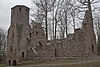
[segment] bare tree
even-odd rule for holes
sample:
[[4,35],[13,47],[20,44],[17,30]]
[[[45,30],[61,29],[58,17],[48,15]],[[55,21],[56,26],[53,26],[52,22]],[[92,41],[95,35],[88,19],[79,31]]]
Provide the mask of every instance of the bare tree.
[[[63,20],[65,23],[65,28],[62,29],[65,29],[66,35],[67,38],[68,30],[68,21],[69,21],[68,17],[70,13],[72,8],[71,4],[71,0],[64,0],[64,2],[63,6],[64,12],[63,11],[64,15],[63,16],[64,20]],[[63,27],[64,27],[64,26],[63,25]],[[65,34],[64,33],[64,35],[65,35]]]
[[[35,22],[37,22],[43,24],[44,20],[44,15],[43,11],[40,11],[42,10],[37,7],[34,8],[31,8],[30,15],[30,19],[31,19]],[[35,10],[34,11],[34,9],[35,9]]]
[[98,49],[98,53],[100,56],[100,11],[98,10],[96,10],[96,13],[94,15],[94,22],[95,26],[94,24],[95,28],[95,31],[97,38]]
[[48,19],[47,21],[48,16],[48,12],[51,12],[53,9],[53,4],[54,4],[56,0],[32,0],[32,1],[36,6],[37,7],[42,11],[43,11],[45,19],[45,23],[46,35],[47,40],[48,38]]
[[[56,5],[55,13],[54,17],[55,21],[55,40],[56,38],[57,33],[56,35],[56,33],[59,32],[59,36],[60,34],[61,38],[64,38],[66,36],[67,38],[68,28],[68,21],[69,23],[70,19],[73,19],[68,17],[73,14],[70,14],[74,11],[75,11],[75,7],[73,6],[71,2],[73,1],[68,0],[58,0],[57,4]],[[74,20],[75,19],[76,15],[75,17],[73,15]],[[59,31],[57,31],[57,30],[59,27]],[[74,9],[73,11],[72,9],[73,7]],[[57,24],[58,26],[58,27],[57,29]],[[75,28],[75,27],[73,24],[74,28]],[[73,3],[74,3],[75,2],[73,2]],[[75,13],[74,12],[74,14],[75,14]],[[68,20],[68,18],[69,18],[69,19]],[[75,22],[76,21],[74,21],[74,22]],[[65,35],[65,33],[66,33],[66,34]]]
[[[79,2],[85,6],[87,6],[85,8],[87,8],[88,9],[91,16],[91,18],[93,18],[92,13],[93,11],[91,6],[92,4],[100,2],[100,0],[96,1],[98,0],[78,0]],[[91,19],[92,21],[93,24],[93,19]],[[82,7],[81,6],[81,8],[82,8]],[[95,9],[95,8],[94,7],[94,9]],[[83,8],[84,8],[84,7],[83,7]]]
[[[70,27],[73,28],[75,31],[75,27],[79,27],[77,26],[82,27],[78,25],[83,21],[83,18],[79,17],[80,16],[84,16],[79,13],[81,13],[85,10],[88,9],[90,11],[91,17],[92,19],[92,11],[91,4],[99,2],[100,1],[88,0],[32,0],[33,4],[35,4],[36,8],[37,8],[35,12],[33,8],[33,10],[35,14],[35,18],[37,22],[42,23],[44,22],[46,34],[46,36],[47,40],[49,35],[49,39],[56,39],[56,36],[60,35],[62,36],[61,38],[67,37],[68,31],[69,33],[68,27],[72,26]],[[58,30],[59,28],[59,32]],[[61,34],[58,34],[59,33]]]
[[7,39],[5,29],[4,31],[1,27],[0,29],[0,60],[4,60],[5,58],[5,52],[7,43]]
[[54,39],[56,39],[57,29],[57,23],[61,20],[60,16],[61,17],[62,5],[63,1],[61,0],[60,0],[57,2],[57,6],[56,6],[54,18],[55,22],[55,35]]
[[[71,1],[69,0],[32,0],[33,4],[35,4],[36,8],[35,10],[33,9],[31,10],[35,13],[31,16],[34,16],[35,17],[35,21],[42,23],[45,22],[45,26],[46,36],[48,40],[48,36],[49,34],[51,38],[51,34],[53,36],[52,39],[56,39],[57,33],[58,32],[64,33],[62,34],[64,35],[61,35],[65,37],[65,33],[66,31],[66,35],[67,37],[67,34],[68,30],[67,32],[68,27],[67,29],[68,25],[67,23],[69,22],[68,15],[71,13],[69,13],[72,6]],[[57,27],[61,28],[59,29],[61,30],[65,30],[63,31],[57,31],[58,28]],[[58,27],[58,23],[62,25],[60,25]],[[53,15],[48,15],[51,14]],[[52,20],[49,20],[50,19]],[[60,26],[62,27],[59,27]]]

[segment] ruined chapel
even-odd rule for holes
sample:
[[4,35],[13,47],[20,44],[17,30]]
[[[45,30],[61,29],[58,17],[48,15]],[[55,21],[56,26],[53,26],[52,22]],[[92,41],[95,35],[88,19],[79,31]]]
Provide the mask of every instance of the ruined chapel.
[[66,57],[78,57],[93,56],[97,54],[97,50],[96,39],[95,34],[93,28],[93,23],[91,22],[92,18],[91,19],[90,14],[88,10],[85,13],[84,20],[82,26],[82,28],[75,29],[75,30],[74,34],[69,34],[67,38],[53,41],[49,41],[49,43],[46,39],[45,32],[41,24],[39,23],[34,23],[32,27],[29,24],[29,8],[23,5],[17,5],[11,8],[11,24],[8,30],[7,43],[7,50],[6,63],[9,65],[18,65],[23,63],[23,61],[30,60],[52,60],[56,58],[60,59]]

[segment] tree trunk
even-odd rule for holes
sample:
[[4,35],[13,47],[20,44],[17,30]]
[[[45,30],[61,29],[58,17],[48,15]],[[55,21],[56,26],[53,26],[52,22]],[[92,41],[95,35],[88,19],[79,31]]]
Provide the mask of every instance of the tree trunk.
[[54,31],[55,33],[54,28],[54,3],[53,6],[53,39],[55,39],[54,34],[55,34]]
[[74,19],[75,15],[73,18],[73,22],[74,34],[75,32],[75,17]]
[[57,26],[57,19],[55,17],[55,38],[54,38],[56,41],[56,34],[57,30],[56,32]]
[[45,13],[45,18],[46,30],[46,38],[48,41],[48,28],[47,17],[47,10]]
[[48,27],[47,16],[48,11],[47,8],[47,1],[45,0],[45,6],[46,4],[45,9],[45,18],[46,30],[46,38],[48,41]]
[[66,39],[67,37],[68,32],[67,21],[67,11],[65,11],[65,18],[66,30]]

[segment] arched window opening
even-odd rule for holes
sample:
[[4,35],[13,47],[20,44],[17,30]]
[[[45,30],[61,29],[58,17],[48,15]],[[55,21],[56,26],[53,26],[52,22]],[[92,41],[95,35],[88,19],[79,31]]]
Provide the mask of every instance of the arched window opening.
[[10,50],[12,53],[12,46],[10,46]]
[[16,60],[13,61],[13,66],[16,66],[17,64]]
[[38,42],[36,46],[38,48],[42,48],[42,43],[40,42]]
[[41,35],[44,36],[44,34]]
[[92,52],[94,52],[94,46],[92,44]]
[[35,33],[33,32],[32,32],[33,34]]
[[22,52],[22,58],[24,58],[24,52]]
[[55,57],[57,57],[57,49],[55,49],[55,53],[54,51],[55,54]]
[[38,32],[36,32],[36,35],[38,35]]
[[31,32],[29,35],[30,39],[32,36]]
[[86,23],[83,23],[83,28],[87,27],[86,26]]
[[28,9],[25,10],[28,11]]

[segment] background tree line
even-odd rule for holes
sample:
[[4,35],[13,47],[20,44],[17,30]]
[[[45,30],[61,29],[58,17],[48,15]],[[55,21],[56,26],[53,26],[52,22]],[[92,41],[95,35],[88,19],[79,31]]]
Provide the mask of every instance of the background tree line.
[[4,29],[0,28],[0,64],[3,60],[4,63],[6,57],[6,53],[7,45],[7,31]]

